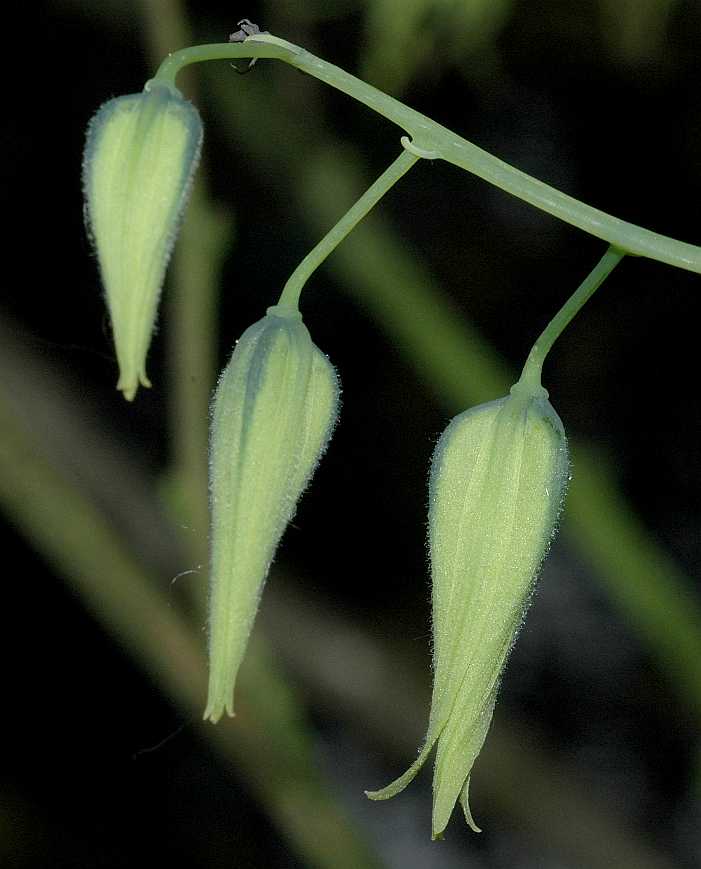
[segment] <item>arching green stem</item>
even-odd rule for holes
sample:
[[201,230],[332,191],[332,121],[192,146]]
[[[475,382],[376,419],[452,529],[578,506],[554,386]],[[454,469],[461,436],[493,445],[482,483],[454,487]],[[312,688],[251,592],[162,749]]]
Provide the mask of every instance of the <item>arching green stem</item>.
[[540,387],[543,362],[554,343],[573,318],[626,254],[612,245],[587,277],[549,323],[533,346],[527,358],[519,382],[532,388]]
[[242,43],[223,43],[190,47],[169,55],[156,74],[157,79],[173,84],[177,74],[186,65],[197,62],[220,59],[263,58],[282,60],[361,102],[398,125],[410,135],[413,145],[472,173],[544,211],[589,233],[630,254],[644,256],[701,274],[701,247],[678,241],[626,222],[590,206],[524,173],[485,151],[429,118],[343,70],[280,38],[267,34],[258,34],[248,38]]
[[421,158],[410,150],[410,142],[393,162],[298,265],[284,286],[278,305],[297,309],[301,292],[308,279],[316,269],[390,188]]

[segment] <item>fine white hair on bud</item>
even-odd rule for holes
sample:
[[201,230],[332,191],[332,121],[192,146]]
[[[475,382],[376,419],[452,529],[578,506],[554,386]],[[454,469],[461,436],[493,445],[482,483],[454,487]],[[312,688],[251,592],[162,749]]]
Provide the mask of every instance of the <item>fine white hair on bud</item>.
[[501,674],[527,608],[540,567],[554,535],[569,476],[568,450],[563,426],[541,385],[519,381],[505,398],[475,407],[454,418],[439,440],[433,456],[429,486],[429,536],[432,582],[434,684],[427,736],[418,758],[405,774],[384,789],[367,794],[372,799],[388,799],[401,791],[414,777],[436,745],[433,788],[432,838],[440,838],[459,799],[469,826],[479,832],[468,806],[469,774],[485,740],[490,725]]
[[232,357],[219,380],[212,407],[210,466],[211,528],[211,561],[209,619],[209,646],[210,668],[208,699],[204,717],[216,723],[224,712],[234,715],[233,695],[237,673],[244,654],[266,576],[280,540],[332,434],[338,414],[339,386],[335,368],[314,344],[297,310],[280,305],[269,308],[265,317],[247,329],[237,343]]
[[118,386],[128,400],[133,399],[139,385],[150,386],[145,365],[165,273],[200,153],[202,138],[202,124],[197,110],[171,85],[153,80],[147,83],[142,93],[120,96],[105,103],[92,118],[87,133],[83,164],[86,222],[96,250],[112,326],[120,374]]

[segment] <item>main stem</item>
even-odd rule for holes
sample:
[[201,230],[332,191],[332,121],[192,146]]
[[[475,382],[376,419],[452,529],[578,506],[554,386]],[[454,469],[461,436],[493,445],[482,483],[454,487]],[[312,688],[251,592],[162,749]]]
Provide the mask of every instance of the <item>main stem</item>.
[[356,202],[299,264],[286,283],[277,305],[297,309],[301,292],[309,277],[327,257],[379,200],[417,161],[419,157],[405,149]]
[[179,71],[188,64],[219,59],[265,58],[282,60],[361,102],[398,125],[409,134],[414,145],[476,175],[542,210],[583,230],[628,253],[647,257],[701,274],[701,247],[679,241],[623,221],[577,200],[507,164],[424,115],[343,70],[280,38],[267,34],[257,34],[246,39],[244,43],[226,43],[195,46],[173,53],[162,63],[156,75],[158,80],[173,84]]
[[552,319],[534,344],[528,356],[520,379],[521,383],[540,387],[543,362],[554,343],[574,317],[626,254],[612,245],[578,288]]

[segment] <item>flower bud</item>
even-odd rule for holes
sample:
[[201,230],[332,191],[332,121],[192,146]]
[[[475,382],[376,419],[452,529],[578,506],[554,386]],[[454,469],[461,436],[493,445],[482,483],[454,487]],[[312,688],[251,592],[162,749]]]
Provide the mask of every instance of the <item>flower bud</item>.
[[412,780],[437,742],[433,789],[433,838],[441,838],[457,799],[461,801],[468,825],[479,832],[468,807],[469,774],[485,739],[490,724],[500,677],[531,597],[538,570],[552,540],[568,479],[568,453],[563,426],[542,388],[518,382],[507,397],[471,409],[454,418],[438,442],[432,461],[429,488],[429,535],[432,581],[434,685],[428,731],[424,746],[412,768],[382,791],[367,793],[373,799],[387,799],[397,794]]
[[83,179],[86,204],[86,221],[96,249],[113,331],[120,372],[118,386],[128,400],[133,399],[139,385],[150,386],[145,370],[145,361],[154,325],[161,286],[199,156],[202,138],[202,124],[197,110],[173,86],[154,80],[147,83],[142,93],[118,97],[105,103],[94,116],[88,127],[83,164]]
[[339,386],[334,368],[313,343],[298,311],[280,305],[269,308],[265,317],[247,329],[239,341],[217,387],[212,410],[210,481],[212,519],[209,632],[210,678],[205,718],[215,723],[225,710],[233,716],[233,694],[237,671],[242,660],[268,570],[281,537],[296,508],[297,503],[329,441],[338,414]]

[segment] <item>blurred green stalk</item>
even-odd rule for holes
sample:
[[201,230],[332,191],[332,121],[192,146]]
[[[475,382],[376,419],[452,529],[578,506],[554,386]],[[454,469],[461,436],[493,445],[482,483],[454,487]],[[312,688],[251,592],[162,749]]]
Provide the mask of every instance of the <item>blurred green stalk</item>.
[[[50,449],[32,427],[33,407],[47,403],[37,386],[41,382],[27,359],[12,351],[12,341],[2,341],[3,381],[0,385],[0,509],[54,569],[61,573],[107,632],[126,649],[174,703],[200,720],[206,689],[206,662],[196,631],[180,616],[154,577],[142,568],[101,510],[53,463]],[[313,747],[303,711],[292,690],[279,675],[261,637],[257,638],[242,672],[239,710],[235,722],[217,727],[200,723],[202,731],[244,776],[262,804],[305,865],[321,869],[380,869],[381,865],[334,803],[332,792],[316,768]],[[20,411],[16,392],[11,386],[21,377],[23,388]],[[56,437],[61,415],[57,415],[49,432]],[[77,394],[71,403],[74,415],[80,405]],[[50,394],[55,396],[63,391],[53,388]]]

